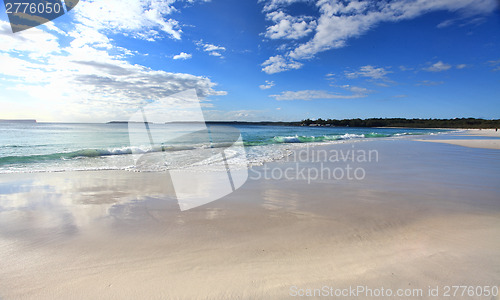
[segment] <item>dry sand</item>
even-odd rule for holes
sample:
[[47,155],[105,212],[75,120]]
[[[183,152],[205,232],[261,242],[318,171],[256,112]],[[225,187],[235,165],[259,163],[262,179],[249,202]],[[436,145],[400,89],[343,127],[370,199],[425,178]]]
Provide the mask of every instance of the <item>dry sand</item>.
[[420,139],[415,139],[418,141],[428,142],[443,143],[451,144],[456,145],[473,148],[498,149],[500,149],[500,132],[493,129],[485,129],[481,130],[477,129],[471,129],[459,134],[454,135],[458,137],[464,136],[485,137],[489,137],[486,139],[461,139],[459,138],[443,140],[439,139],[434,139],[430,140],[428,139],[424,140]]
[[[222,199],[188,211],[180,212],[164,174],[107,171],[43,174],[0,175],[0,299],[287,299],[298,289],[344,288],[366,286],[372,289],[421,289],[423,296],[408,299],[441,299],[447,285],[498,286],[500,278],[500,190],[497,177],[500,164],[497,150],[473,150],[447,145],[398,140],[336,145],[315,149],[375,149],[381,154],[378,162],[351,164],[366,169],[366,178],[359,180],[318,178],[309,184],[304,180],[255,178],[264,171],[263,167],[254,168],[248,181],[241,189]],[[296,167],[297,161],[268,164],[270,170]],[[439,287],[440,297],[428,297],[428,286]],[[299,166],[311,170],[322,165],[300,161]],[[324,163],[329,167],[345,167],[345,163]],[[467,297],[449,297],[449,299],[478,299]],[[360,295],[348,299],[371,298]]]
[[483,139],[469,140],[465,139],[443,140],[421,140],[417,139],[416,141],[429,142],[440,143],[444,143],[461,146],[473,148],[496,149],[500,149],[500,139],[496,140],[488,139]]
[[500,137],[500,131],[493,129],[481,129],[483,130],[475,129],[469,129],[464,132],[468,135],[482,136],[485,137]]

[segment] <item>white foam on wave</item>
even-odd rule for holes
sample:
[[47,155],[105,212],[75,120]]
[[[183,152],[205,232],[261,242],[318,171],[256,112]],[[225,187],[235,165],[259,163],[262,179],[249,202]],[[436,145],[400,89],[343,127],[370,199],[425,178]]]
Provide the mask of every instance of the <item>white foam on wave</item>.
[[340,139],[348,139],[359,138],[363,138],[366,137],[362,134],[351,134],[347,133],[345,134],[340,136]]

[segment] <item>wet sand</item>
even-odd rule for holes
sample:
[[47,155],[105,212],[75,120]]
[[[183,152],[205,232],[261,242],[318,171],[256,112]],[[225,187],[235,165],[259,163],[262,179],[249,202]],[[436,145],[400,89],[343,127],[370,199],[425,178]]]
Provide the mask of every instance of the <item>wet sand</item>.
[[[498,182],[499,150],[458,147],[454,145],[397,139],[323,146],[308,149],[308,153],[326,149],[330,159],[333,151],[377,150],[378,161],[353,161],[339,162],[311,159],[300,160],[300,155],[251,169],[248,181],[237,191],[221,199],[181,213],[167,173],[141,173],[110,171],[39,174],[0,174],[0,299],[285,299],[297,292],[329,287],[342,288],[365,286],[374,289],[421,289],[423,294],[419,299],[439,299],[427,295],[429,286],[439,286],[441,293],[446,285],[498,286],[500,277],[500,189]],[[364,179],[333,178],[326,176],[306,179],[291,171],[285,179],[284,170],[306,170],[312,177],[313,171],[345,169],[349,166],[354,170],[361,168],[365,171]],[[371,298],[362,294],[348,299]],[[466,296],[453,299],[478,299]]]

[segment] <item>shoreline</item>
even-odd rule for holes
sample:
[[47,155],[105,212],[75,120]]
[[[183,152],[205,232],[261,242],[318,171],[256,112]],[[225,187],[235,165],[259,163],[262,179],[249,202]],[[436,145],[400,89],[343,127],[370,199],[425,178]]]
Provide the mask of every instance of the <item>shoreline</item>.
[[[448,139],[444,140],[440,139],[436,139],[432,140],[428,139],[415,139],[416,141],[425,142],[439,143],[443,143],[471,148],[495,149],[500,150],[500,132],[493,129],[485,129],[481,130],[477,129],[469,129],[462,133],[455,133],[454,139]],[[468,138],[473,137],[481,137],[481,139],[463,139],[464,137]]]

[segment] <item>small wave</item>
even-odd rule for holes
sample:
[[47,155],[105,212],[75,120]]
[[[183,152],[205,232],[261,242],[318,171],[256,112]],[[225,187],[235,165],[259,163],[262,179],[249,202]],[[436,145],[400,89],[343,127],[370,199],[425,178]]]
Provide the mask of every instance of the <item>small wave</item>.
[[273,139],[278,143],[300,143],[302,142],[299,137],[300,136],[277,136]]
[[[345,133],[347,134],[334,135],[312,136],[275,136],[273,139],[274,143],[307,143],[324,142],[333,141],[354,139],[367,138],[376,138],[389,137],[393,136],[389,134],[373,133],[363,134],[359,134]],[[261,145],[263,144],[254,142],[252,143],[245,143],[245,145]]]
[[61,152],[57,153],[33,155],[0,157],[0,165],[15,164],[22,164],[44,162],[55,160],[68,160],[84,158],[91,158],[108,156],[121,155],[144,153],[156,151],[166,151],[162,146],[154,149],[146,147],[122,147],[120,148],[98,149],[85,149],[69,152]]
[[402,133],[397,133],[393,135],[395,136],[399,136],[414,135],[422,135],[431,134],[433,133],[429,133],[413,132],[404,132]]
[[377,133],[371,132],[373,133],[365,134],[364,137],[367,138],[377,138],[390,137],[393,135],[387,134]]
[[360,138],[362,138],[366,137],[362,134],[350,134],[348,133],[343,135],[342,134],[341,139],[347,140],[346,139]]
[[126,147],[122,147],[103,149],[84,149],[68,152],[62,152],[46,154],[29,155],[21,156],[12,156],[0,157],[0,165],[23,164],[46,162],[50,161],[59,160],[65,161],[79,159],[126,155],[135,154],[141,154],[159,152],[171,152],[191,150],[217,148],[229,147],[233,145],[233,143],[213,143],[211,144],[181,145],[160,145],[152,147],[150,146]]

